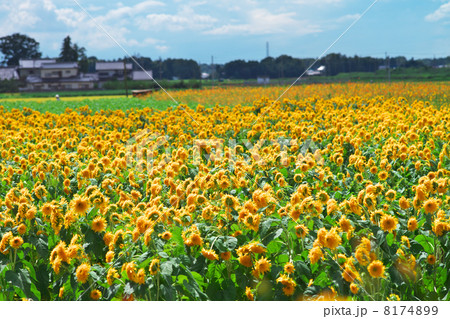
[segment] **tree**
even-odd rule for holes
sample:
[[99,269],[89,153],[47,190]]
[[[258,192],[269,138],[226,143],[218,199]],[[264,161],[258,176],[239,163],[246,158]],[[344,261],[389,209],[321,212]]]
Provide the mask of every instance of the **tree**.
[[61,50],[58,61],[63,62],[78,62],[79,66],[81,72],[86,73],[89,71],[89,60],[86,54],[86,49],[83,47],[79,47],[75,42],[73,45],[70,36],[66,36],[68,37],[64,38]]
[[60,54],[58,60],[62,62],[71,62],[78,61],[78,50],[79,50],[77,45],[72,45],[70,36],[66,36],[68,37],[64,38]]
[[20,59],[36,59],[40,58],[42,54],[39,50],[39,43],[34,39],[22,34],[18,33],[14,33],[14,34],[0,38],[0,50],[4,57],[3,58],[2,63],[11,66],[18,65]]

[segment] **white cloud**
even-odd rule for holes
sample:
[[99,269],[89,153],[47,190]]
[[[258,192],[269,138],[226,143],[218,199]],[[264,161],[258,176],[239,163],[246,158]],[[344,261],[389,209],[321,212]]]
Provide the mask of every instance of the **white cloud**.
[[155,47],[159,52],[163,53],[167,51],[168,51],[169,47],[164,45],[156,45]]
[[121,19],[128,18],[132,18],[138,16],[143,13],[150,10],[152,8],[159,6],[166,6],[163,2],[148,0],[149,1],[143,1],[133,6],[125,6],[121,5],[116,9],[114,9],[109,11],[99,19],[103,21],[110,20],[116,22],[120,22]]
[[307,0],[292,0],[291,2],[295,4],[307,5],[314,6],[320,6],[334,4],[338,4],[343,2],[345,0],[313,0],[315,1]]
[[203,30],[212,26],[218,20],[210,15],[203,15],[195,13],[191,7],[183,6],[177,14],[148,14],[143,18],[139,18],[136,22],[137,26],[142,30],[168,30],[173,31],[196,30]]
[[30,29],[34,27],[41,19],[36,13],[36,11],[39,7],[39,3],[36,3],[36,1],[28,0],[13,0],[6,2],[5,0],[0,6],[1,11],[7,15],[1,19],[0,26],[0,35],[4,35],[17,32],[23,32],[23,30]]
[[204,32],[207,34],[213,34],[217,35],[224,34],[230,34],[243,33],[255,35],[256,34],[273,34],[287,32],[298,35],[302,35],[320,32],[321,31],[320,27],[314,24],[304,21],[297,20],[294,18],[295,14],[294,12],[275,14],[265,9],[256,9],[249,12],[247,18],[247,23],[239,24],[227,24],[217,28]]
[[51,11],[55,9],[56,8],[52,1],[53,0],[44,0],[44,7],[47,11]]
[[[130,24],[133,24],[138,17],[152,8],[159,6],[165,6],[165,4],[159,1],[147,0],[132,6],[128,6],[118,3],[116,8],[112,9],[101,14],[97,7],[86,9],[94,17],[95,21],[89,18],[82,10],[70,8],[54,8],[56,19],[73,30],[70,33],[72,40],[82,46],[91,47],[98,49],[108,49],[117,47],[117,42],[126,47],[144,47],[148,46],[165,45],[164,41],[148,37],[141,40],[136,39],[133,35]],[[101,29],[105,29],[112,39]],[[91,11],[98,11],[94,13]]]
[[441,20],[445,18],[450,18],[450,1],[446,3],[441,5],[437,10],[432,13],[427,15],[425,18],[425,20],[431,22],[435,22]]
[[58,9],[54,9],[54,11],[56,15],[57,20],[62,22],[66,25],[70,27],[76,28],[82,25],[86,19],[86,15],[82,12],[78,10],[75,10],[71,8],[62,8]]
[[340,17],[336,19],[336,22],[340,23],[347,22],[352,22],[356,20],[361,17],[361,14],[349,14]]

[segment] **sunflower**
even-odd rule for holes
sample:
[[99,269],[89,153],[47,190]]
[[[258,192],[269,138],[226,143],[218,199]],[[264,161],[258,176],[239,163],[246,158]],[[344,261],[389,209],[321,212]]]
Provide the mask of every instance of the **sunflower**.
[[90,265],[86,263],[83,263],[77,267],[76,272],[77,281],[81,283],[85,283],[88,280],[89,276],[89,272],[91,267]]
[[309,251],[309,255],[308,256],[310,260],[311,264],[315,264],[316,263],[322,258],[323,258],[323,253],[321,248],[319,247],[314,247]]
[[172,237],[172,233],[169,231],[167,231],[161,234],[158,235],[163,239],[167,241]]
[[59,291],[58,297],[61,299],[63,297],[64,293],[64,287],[61,287]]
[[137,284],[141,285],[145,283],[146,276],[145,275],[145,270],[143,269],[139,269],[135,277],[135,278],[134,282],[139,283]]
[[367,193],[364,197],[363,203],[364,201],[364,206],[368,208],[369,210],[373,210],[375,207],[377,202],[376,201],[376,197],[375,195],[371,193]]
[[327,230],[323,227],[317,231],[317,240],[320,245],[325,246],[325,238],[327,234]]
[[301,224],[295,226],[295,232],[297,237],[300,238],[305,238],[309,231],[308,229],[305,225]]
[[91,228],[92,228],[92,230],[99,233],[104,231],[106,228],[106,222],[104,218],[100,216],[98,216],[93,220]]
[[384,214],[381,219],[380,222],[380,226],[383,231],[387,231],[391,233],[392,231],[396,229],[398,221],[396,217],[386,214]]
[[203,244],[203,240],[200,235],[201,234],[195,233],[193,233],[190,237],[189,239],[192,246],[202,246]]
[[295,290],[295,286],[293,285],[287,285],[282,288],[283,292],[286,296],[290,296],[294,294]]
[[102,293],[97,289],[95,289],[91,291],[90,296],[92,300],[98,300],[102,297]]
[[259,273],[263,274],[264,276],[264,273],[270,270],[271,264],[266,258],[262,257],[256,261],[255,264],[255,270]]
[[405,210],[409,208],[410,207],[410,203],[403,195],[399,200],[399,204],[400,208]]
[[347,263],[342,273],[342,277],[348,282],[352,283],[354,281],[359,278],[359,275],[355,269]]
[[386,180],[388,178],[388,174],[387,172],[383,170],[382,172],[381,170],[378,174],[379,179],[382,181]]
[[339,225],[343,232],[351,232],[353,230],[353,226],[351,224],[349,219],[347,219],[344,215],[340,217],[339,224]]
[[23,244],[23,239],[19,236],[17,236],[10,239],[9,243],[12,248],[17,249]]
[[338,209],[338,205],[335,199],[329,199],[327,202],[327,215],[331,215],[337,211]]
[[250,301],[254,301],[254,296],[252,292],[250,287],[246,287],[245,294],[248,300]]
[[219,255],[222,260],[229,260],[231,257],[231,252],[229,251],[221,253]]
[[153,259],[149,267],[149,271],[151,275],[155,275],[159,272],[160,268],[160,260],[158,259]]
[[356,284],[352,282],[350,285],[350,290],[353,294],[357,294],[359,289],[357,285]]
[[284,266],[284,271],[288,274],[290,274],[294,273],[295,269],[293,264],[291,262],[287,262]]
[[239,256],[238,261],[239,259],[239,263],[246,267],[252,267],[252,260],[251,255],[247,254],[246,254]]
[[26,231],[26,225],[22,223],[17,227],[17,233],[18,231],[19,235],[23,235]]
[[88,210],[89,206],[89,201],[86,197],[82,196],[80,196],[77,194],[71,202],[71,206],[75,213],[82,215]]
[[368,250],[361,246],[357,248],[355,254],[355,258],[357,259],[358,263],[364,266],[368,265],[370,261],[370,254]]
[[383,264],[380,260],[373,260],[375,261],[371,262],[367,269],[368,269],[369,274],[373,277],[376,278],[384,277],[385,266]]
[[391,201],[393,201],[394,200],[396,195],[396,191],[391,189],[387,191],[385,195],[386,200]]
[[211,249],[207,250],[208,249],[203,248],[201,252],[204,257],[209,260],[218,260],[218,255],[213,251],[215,250]]
[[414,217],[410,217],[407,224],[407,227],[409,231],[415,231],[418,227],[418,222],[416,218]]
[[439,220],[435,220],[433,224],[432,230],[437,236],[441,236],[443,235],[445,231],[449,231],[450,230],[450,226],[449,223]]
[[438,208],[438,203],[436,199],[432,198],[430,198],[423,203],[423,207],[425,211],[425,213],[430,214],[435,212]]
[[107,277],[107,284],[111,286],[116,278],[119,278],[119,275],[116,269],[115,268],[111,268],[108,270]]
[[115,255],[114,251],[111,250],[107,252],[105,258],[106,262],[109,263],[113,260]]
[[436,259],[435,255],[431,254],[427,256],[427,260],[428,264],[433,265],[436,263]]
[[338,247],[341,244],[342,240],[338,233],[337,234],[336,228],[332,228],[326,235],[325,237],[324,246],[333,250],[334,249]]

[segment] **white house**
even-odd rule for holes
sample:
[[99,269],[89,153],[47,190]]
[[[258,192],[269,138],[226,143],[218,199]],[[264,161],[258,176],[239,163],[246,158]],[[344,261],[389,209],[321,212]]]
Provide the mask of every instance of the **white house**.
[[40,76],[41,68],[43,64],[49,64],[56,63],[56,59],[38,59],[34,60],[24,59],[20,59],[19,62],[19,72],[20,78],[24,79],[30,75],[33,75]]
[[19,76],[16,67],[3,67],[5,68],[0,68],[0,80],[18,80],[19,78]]
[[132,73],[132,63],[116,62],[97,62],[95,67],[100,81],[104,81],[116,79],[119,80],[124,80],[125,71],[126,69],[127,77],[131,79]]

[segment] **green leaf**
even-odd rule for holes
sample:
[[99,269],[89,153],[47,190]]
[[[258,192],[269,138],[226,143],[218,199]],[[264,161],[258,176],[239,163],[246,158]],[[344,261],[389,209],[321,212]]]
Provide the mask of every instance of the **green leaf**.
[[162,258],[169,258],[169,256],[166,252],[162,251],[158,252],[158,255]]
[[40,298],[40,294],[39,292],[39,297],[33,292],[37,292],[37,290],[35,286],[32,282],[29,274],[27,270],[23,269],[19,269],[19,276],[21,279],[23,290],[27,298],[30,298],[34,300],[39,300]]
[[433,240],[428,237],[424,235],[421,234],[417,236],[413,239],[416,241],[421,245],[426,253],[431,254],[434,252],[434,245]]
[[389,233],[386,237],[387,244],[390,246],[393,244],[394,240],[394,235],[391,233]]
[[31,236],[30,239],[31,244],[35,246],[36,248],[37,253],[39,254],[41,258],[48,258],[49,251],[48,248],[48,240],[46,237],[42,238],[41,237]]
[[23,287],[22,280],[17,273],[11,270],[7,270],[5,274],[5,280],[10,283],[14,286],[20,288],[23,292]]
[[112,285],[106,289],[105,294],[104,292],[103,299],[107,301],[108,301],[115,297],[115,296],[119,290],[120,289],[120,285],[118,284],[114,284]]
[[283,229],[281,228],[278,229],[270,233],[264,238],[262,239],[262,243],[265,245],[269,245],[273,240],[279,237],[280,237],[283,232]]

